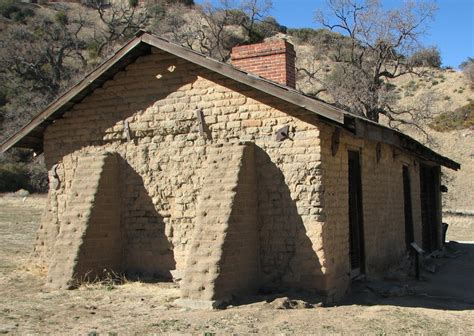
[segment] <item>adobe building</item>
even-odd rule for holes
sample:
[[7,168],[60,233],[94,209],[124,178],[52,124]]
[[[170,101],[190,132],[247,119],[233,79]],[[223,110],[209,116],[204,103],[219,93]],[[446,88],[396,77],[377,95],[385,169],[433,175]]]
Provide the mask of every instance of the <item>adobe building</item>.
[[292,289],[320,293],[330,302],[339,299],[349,290],[352,277],[360,274],[377,275],[398,264],[407,251],[407,243],[416,242],[428,252],[442,247],[440,176],[440,166],[458,170],[459,164],[430,150],[410,137],[295,91],[295,53],[292,45],[282,40],[233,48],[232,65],[225,64],[142,31],[133,40],[34,118],[1,146],[2,153],[12,147],[30,148],[44,154],[50,180],[49,196],[34,250],[37,262],[48,268],[47,283],[56,288],[72,288],[75,279],[92,279],[103,275],[104,269],[124,273],[131,277],[168,281],[180,278],[181,304],[198,307],[214,307],[235,297],[254,293],[263,288],[278,290]]

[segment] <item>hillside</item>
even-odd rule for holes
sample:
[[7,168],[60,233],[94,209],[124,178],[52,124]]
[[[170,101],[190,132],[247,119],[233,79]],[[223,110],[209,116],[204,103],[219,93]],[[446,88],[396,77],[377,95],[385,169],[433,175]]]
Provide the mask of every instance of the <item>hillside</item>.
[[[398,104],[402,106],[414,106],[424,101],[430,102],[430,115],[423,123],[424,129],[430,136],[429,145],[439,152],[461,163],[462,167],[460,172],[445,171],[444,179],[449,188],[449,193],[445,195],[445,208],[455,210],[474,210],[474,131],[472,127],[442,132],[437,131],[428,125],[442,112],[451,113],[455,110],[468,104],[470,99],[474,99],[474,91],[465,77],[460,71],[437,68],[423,68],[427,76],[404,75],[392,81],[393,89],[399,98]],[[297,67],[306,69],[315,75],[310,81],[306,72],[299,72],[297,88],[309,94],[316,94],[321,87],[320,83],[331,71],[334,65],[328,56],[332,51],[332,42],[345,40],[342,36],[328,31],[307,29],[297,34],[290,29],[286,34],[278,31],[285,30],[275,21],[267,18],[264,22],[257,26],[259,38],[285,38],[294,44],[297,54]],[[51,4],[42,6],[29,4],[21,6],[36,13],[36,17],[43,15],[58,21],[65,12],[67,18],[87,17],[87,23],[80,32],[82,44],[78,52],[86,62],[86,66],[80,64],[80,58],[71,58],[67,60],[72,69],[69,81],[61,79],[62,90],[79,78],[106,56],[107,52],[97,58],[97,40],[92,40],[99,31],[107,29],[95,10],[76,4]],[[193,26],[202,24],[212,17],[197,13],[195,9],[180,4],[164,6],[162,2],[162,6],[149,9],[149,17],[143,27],[170,39],[189,38]],[[232,17],[234,21],[230,20],[230,26],[225,26],[222,31],[226,34],[225,43],[210,44],[208,52],[211,56],[228,60],[228,51],[232,43],[242,43],[256,38],[243,28],[236,26],[237,18]],[[44,102],[29,107],[21,114],[11,101],[2,112],[5,123],[0,141],[23,124],[31,111],[40,110]],[[6,34],[8,27],[19,26],[26,28],[30,27],[20,20],[0,16],[0,34]],[[113,45],[109,46],[109,52],[125,41],[124,35],[117,39]],[[332,103],[332,98],[323,92],[316,96]],[[409,134],[422,141],[427,140],[407,128]],[[31,92],[25,92],[25,97],[16,104],[25,104]],[[242,17],[245,13],[236,9],[233,16]],[[48,93],[48,102],[58,92]],[[35,93],[33,98],[43,97],[41,93]],[[134,34],[131,27],[127,34]],[[73,23],[67,22],[68,27]],[[111,36],[104,33],[104,37]]]
[[[442,154],[451,158],[461,164],[461,170],[457,172],[445,169],[443,171],[446,175],[443,181],[449,186],[449,192],[443,195],[445,199],[445,208],[452,210],[474,210],[474,127],[442,132],[437,131],[431,127],[424,127],[432,138],[431,147]],[[431,80],[422,79],[412,76],[406,76],[399,78],[396,82],[397,87],[404,92],[401,103],[406,105],[414,104],[425,95],[429,94],[433,100],[432,108],[433,120],[439,114],[445,112],[452,112],[457,109],[468,104],[470,99],[474,99],[474,92],[462,72],[451,70],[441,70],[434,69]]]

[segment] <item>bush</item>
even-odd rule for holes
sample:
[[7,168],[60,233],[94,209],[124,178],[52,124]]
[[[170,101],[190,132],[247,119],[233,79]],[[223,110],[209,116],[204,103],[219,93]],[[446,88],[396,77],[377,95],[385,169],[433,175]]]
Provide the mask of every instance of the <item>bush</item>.
[[279,24],[275,18],[271,17],[265,17],[262,21],[255,24],[254,33],[257,37],[257,41],[250,41],[253,42],[260,42],[266,38],[274,35],[279,32],[285,33],[287,29],[286,27]]
[[42,160],[36,160],[32,162],[30,160],[31,155],[29,151],[19,150],[14,150],[0,156],[0,192],[14,192],[20,189],[24,189],[30,192],[47,192],[48,186],[48,176],[47,171]]
[[26,166],[28,176],[28,183],[27,190],[32,192],[45,193],[48,191],[48,174],[43,164],[33,163]]
[[451,112],[447,112],[440,114],[434,118],[433,122],[429,126],[439,132],[446,132],[454,130],[458,130],[467,128],[474,127],[474,100],[470,100],[468,104]]
[[0,88],[0,107],[1,107],[7,104],[8,102],[8,98],[6,90],[5,90],[2,88]]
[[291,36],[295,37],[303,43],[309,43],[314,44],[320,47],[330,47],[344,42],[344,36],[336,32],[331,31],[327,29],[298,28],[295,29],[291,28],[286,32]]
[[23,7],[16,2],[12,0],[0,0],[0,14],[4,17],[12,20],[18,22],[25,23],[27,18],[35,15],[35,13],[32,9]]
[[151,3],[153,4],[147,4],[146,6],[148,14],[152,17],[156,19],[160,19],[160,20],[164,18],[166,14],[165,6],[161,4],[157,4]]
[[462,63],[461,63],[460,67],[464,74],[468,80],[472,88],[474,88],[474,59],[469,57],[467,60]]
[[64,26],[68,25],[69,21],[67,14],[63,11],[60,11],[56,13],[55,18],[56,22],[63,26]]
[[411,56],[409,60],[412,65],[419,67],[423,66],[427,67],[440,68],[441,64],[441,58],[439,49],[436,47],[425,48],[420,50],[416,52]]
[[99,58],[99,54],[100,42],[93,40],[89,40],[91,41],[88,41],[86,48],[89,59],[92,60]]
[[20,189],[28,189],[28,176],[27,172],[21,165],[11,164],[4,164],[0,166],[0,192],[12,192],[16,191]]
[[297,38],[299,40],[304,43],[306,43],[310,42],[312,38],[313,38],[318,34],[317,31],[311,28],[292,28],[288,29],[288,34],[292,36]]
[[[150,7],[157,4],[158,5],[165,7],[165,6],[175,4],[182,4],[182,5],[190,7],[195,5],[194,0],[147,0],[146,2],[145,0],[146,7]],[[134,0],[130,0],[128,1],[132,1]],[[138,4],[138,0],[136,1]]]

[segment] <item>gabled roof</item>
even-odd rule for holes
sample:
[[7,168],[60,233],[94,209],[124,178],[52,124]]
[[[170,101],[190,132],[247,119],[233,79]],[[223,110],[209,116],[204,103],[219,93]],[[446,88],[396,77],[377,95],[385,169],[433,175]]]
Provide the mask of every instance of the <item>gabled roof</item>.
[[56,100],[21,129],[7,140],[1,144],[0,151],[3,152],[13,147],[29,148],[41,153],[43,144],[43,134],[47,126],[55,120],[59,118],[68,110],[110,79],[118,72],[133,62],[139,57],[150,53],[152,46],[159,49],[191,62],[282,100],[303,108],[314,113],[315,116],[323,121],[349,130],[358,136],[393,145],[397,148],[411,152],[428,161],[434,162],[455,170],[460,168],[459,164],[431,150],[407,135],[347,112],[322,101],[305,95],[294,89],[257,76],[193,51],[141,30],[137,36],[126,44],[111,57]]

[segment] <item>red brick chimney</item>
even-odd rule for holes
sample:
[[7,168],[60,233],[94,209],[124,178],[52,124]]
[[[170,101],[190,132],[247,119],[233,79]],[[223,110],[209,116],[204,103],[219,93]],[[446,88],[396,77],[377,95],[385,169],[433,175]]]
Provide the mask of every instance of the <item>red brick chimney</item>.
[[296,54],[292,44],[284,40],[279,39],[262,43],[249,45],[239,46],[232,48],[231,61],[234,66],[243,70],[290,87],[295,88],[296,84],[295,71],[295,60]]

